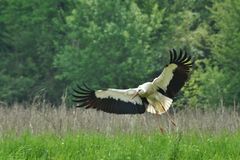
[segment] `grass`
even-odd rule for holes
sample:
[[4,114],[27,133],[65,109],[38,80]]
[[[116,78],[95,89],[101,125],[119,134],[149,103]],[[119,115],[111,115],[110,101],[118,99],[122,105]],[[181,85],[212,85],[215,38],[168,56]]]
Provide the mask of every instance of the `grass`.
[[203,159],[221,160],[234,159],[240,159],[240,133],[228,134],[227,133],[214,136],[206,134],[201,136],[193,133],[185,134],[157,134],[143,135],[139,134],[121,135],[108,136],[97,133],[85,134],[87,133],[80,133],[76,135],[67,134],[61,138],[52,134],[36,135],[26,134],[19,136],[14,136],[12,135],[1,138],[0,145],[0,159],[4,160],[13,159],[40,159],[63,160],[73,159],[92,160],[133,160],[137,159],[141,160],[180,159],[186,160]]
[[[166,115],[158,116],[149,114],[137,115],[116,115],[99,112],[93,110],[71,109],[67,109],[65,105],[62,105],[57,108],[47,104],[35,103],[27,106],[16,104],[10,107],[0,106],[0,160],[37,159],[62,160],[74,159],[81,160],[126,160],[130,159],[149,160],[162,160],[188,159],[192,160],[197,159],[240,159],[240,116],[235,107],[232,110],[221,107],[217,110],[209,110],[187,109],[171,114],[178,127],[173,126]],[[166,130],[163,134],[160,130],[161,127]]]
[[87,110],[79,108],[77,109],[67,109],[65,105],[62,105],[57,108],[47,104],[33,104],[24,106],[22,105],[16,104],[10,107],[0,107],[0,136],[6,133],[11,132],[20,135],[26,131],[36,135],[38,134],[51,133],[62,136],[67,133],[78,133],[79,131],[94,132],[99,132],[108,135],[112,135],[120,133],[130,134],[137,133],[147,134],[152,133],[159,132],[160,128],[164,128],[167,133],[173,133],[177,132],[186,133],[190,132],[209,133],[216,134],[223,131],[234,132],[238,131],[240,128],[240,116],[237,111],[221,107],[216,110],[207,110],[203,111],[198,109],[186,109],[170,115],[172,116],[178,127],[174,127],[169,120],[166,114],[160,116],[147,113],[140,115],[118,115],[105,113],[100,111],[96,111],[91,109]]

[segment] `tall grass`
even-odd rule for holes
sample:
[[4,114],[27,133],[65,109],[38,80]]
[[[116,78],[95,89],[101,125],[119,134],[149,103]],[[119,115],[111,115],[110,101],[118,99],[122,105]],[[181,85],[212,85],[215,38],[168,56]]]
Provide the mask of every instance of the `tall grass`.
[[[68,108],[63,104],[57,107],[53,107],[49,104],[43,103],[34,103],[30,105],[15,104],[12,106],[0,106],[0,160],[15,159],[51,159],[61,160],[74,159],[93,160],[97,159],[106,160],[120,160],[125,159],[133,160],[137,159],[142,160],[171,159],[169,160],[182,159],[217,159],[240,159],[240,117],[236,109],[228,109],[221,107],[215,110],[186,109],[170,115],[177,125],[175,128],[166,114],[159,116],[146,113],[141,115],[117,115],[105,113],[100,111]],[[165,130],[163,134],[161,130]]]
[[176,127],[172,125],[166,114],[159,116],[146,113],[142,115],[120,115],[110,114],[99,111],[91,110],[87,110],[79,108],[69,109],[63,104],[58,107],[53,107],[49,104],[41,103],[35,103],[30,105],[26,105],[14,104],[12,107],[0,106],[0,135],[3,135],[7,133],[14,133],[17,135],[28,132],[32,134],[52,133],[60,136],[69,133],[88,132],[98,132],[109,135],[112,135],[120,133],[140,133],[149,134],[157,132],[161,132],[161,128],[165,129],[165,133],[177,133],[175,132],[184,133],[192,132],[201,133],[210,133],[215,134],[223,131],[226,132],[235,132],[239,130],[240,126],[240,118],[239,113],[233,110],[222,107],[216,110],[212,110],[186,109],[171,115],[177,125]]

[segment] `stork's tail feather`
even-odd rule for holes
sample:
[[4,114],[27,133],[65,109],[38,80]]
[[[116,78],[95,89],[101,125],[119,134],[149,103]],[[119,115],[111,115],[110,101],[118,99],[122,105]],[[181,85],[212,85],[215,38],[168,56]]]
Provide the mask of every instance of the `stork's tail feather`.
[[172,103],[173,100],[170,98],[165,96],[160,93],[159,93],[155,96],[157,100],[157,101],[151,103],[151,101],[149,104],[147,108],[147,111],[154,114],[162,114],[166,112],[167,112],[167,111],[170,107]]

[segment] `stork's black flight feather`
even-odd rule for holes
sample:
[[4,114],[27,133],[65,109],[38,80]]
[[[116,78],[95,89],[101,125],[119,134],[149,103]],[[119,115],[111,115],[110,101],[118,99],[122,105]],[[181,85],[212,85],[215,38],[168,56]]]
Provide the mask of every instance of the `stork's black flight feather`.
[[184,85],[187,80],[188,80],[189,76],[190,67],[191,69],[193,64],[191,61],[191,56],[188,56],[187,53],[180,50],[180,53],[177,57],[177,53],[175,49],[174,48],[171,52],[170,50],[170,54],[172,58],[170,58],[170,64],[172,63],[177,65],[177,67],[174,71],[173,69],[173,76],[171,80],[170,81],[169,85],[167,86],[166,95],[167,96],[171,98],[173,98],[179,91]]
[[[131,96],[126,95],[123,97],[117,97],[118,93],[119,95],[118,90],[104,90],[98,91],[100,95],[99,98],[96,94],[96,91],[92,90],[88,86],[84,85],[84,87],[77,86],[77,89],[73,89],[73,90],[75,92],[72,96],[76,99],[73,99],[73,101],[79,104],[75,107],[77,107],[94,108],[98,110],[102,110],[102,111],[110,113],[123,114],[140,114],[145,112],[148,103],[147,102],[145,98],[131,99]],[[120,93],[122,91],[120,90],[119,90]]]

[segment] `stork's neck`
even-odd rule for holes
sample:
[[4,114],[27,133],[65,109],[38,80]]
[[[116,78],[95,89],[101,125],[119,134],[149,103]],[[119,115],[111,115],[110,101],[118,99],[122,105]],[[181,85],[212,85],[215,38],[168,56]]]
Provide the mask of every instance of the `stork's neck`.
[[140,95],[145,96],[152,94],[154,91],[154,84],[153,86],[152,82],[147,82],[143,84],[137,87],[139,88],[137,89],[141,90]]

